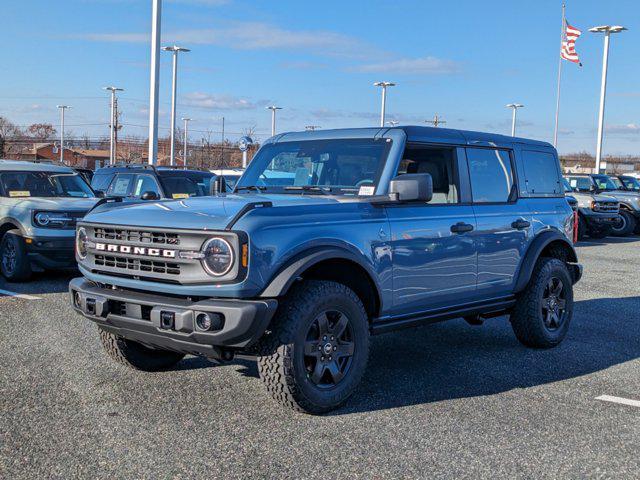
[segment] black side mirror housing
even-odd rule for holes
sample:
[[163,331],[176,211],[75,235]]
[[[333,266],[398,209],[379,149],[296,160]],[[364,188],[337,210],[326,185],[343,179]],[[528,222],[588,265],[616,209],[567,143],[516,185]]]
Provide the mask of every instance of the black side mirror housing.
[[95,190],[95,196],[98,198],[105,198],[106,196],[105,192],[101,190]]
[[426,173],[420,173],[416,174],[406,174],[398,176],[391,180],[389,190],[390,195],[396,197],[398,202],[422,202],[427,203],[432,199],[433,193],[433,183],[431,175]]
[[152,191],[146,191],[140,196],[141,200],[150,201],[159,200],[159,196],[156,192]]

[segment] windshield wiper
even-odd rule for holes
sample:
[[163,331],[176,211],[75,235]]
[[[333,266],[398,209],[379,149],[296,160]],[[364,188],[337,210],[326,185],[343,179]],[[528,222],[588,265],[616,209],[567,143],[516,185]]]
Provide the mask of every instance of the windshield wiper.
[[323,187],[311,185],[302,185],[300,186],[288,186],[284,187],[284,190],[306,191],[319,192],[327,196],[331,191],[331,187]]
[[235,192],[243,190],[247,190],[264,191],[268,187],[264,186],[248,185],[246,186],[237,186],[233,191]]

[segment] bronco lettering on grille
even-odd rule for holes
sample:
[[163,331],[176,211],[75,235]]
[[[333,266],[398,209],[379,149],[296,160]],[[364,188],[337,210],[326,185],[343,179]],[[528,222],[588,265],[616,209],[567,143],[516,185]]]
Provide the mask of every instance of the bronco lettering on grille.
[[153,248],[133,246],[101,243],[96,242],[95,249],[99,251],[128,254],[148,256],[168,258],[176,258],[176,251],[167,249]]

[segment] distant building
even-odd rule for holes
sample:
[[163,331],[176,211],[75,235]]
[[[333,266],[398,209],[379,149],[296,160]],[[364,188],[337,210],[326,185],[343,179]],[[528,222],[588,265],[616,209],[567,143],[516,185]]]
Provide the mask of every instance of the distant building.
[[[65,164],[74,167],[88,168],[93,170],[108,163],[110,154],[109,150],[68,148],[64,148],[64,160]],[[58,146],[52,143],[34,143],[32,147],[24,147],[20,153],[20,159],[28,161],[41,161],[45,160],[55,161],[59,161],[60,157],[60,151]]]

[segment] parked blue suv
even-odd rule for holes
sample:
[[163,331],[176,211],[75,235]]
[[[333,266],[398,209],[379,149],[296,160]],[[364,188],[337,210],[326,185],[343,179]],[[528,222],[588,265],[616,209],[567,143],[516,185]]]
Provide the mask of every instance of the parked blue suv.
[[257,355],[260,375],[272,396],[283,405],[308,413],[321,413],[340,406],[353,393],[366,368],[370,335],[460,317],[475,325],[487,318],[508,315],[517,338],[528,347],[547,348],[559,344],[567,334],[573,311],[573,285],[582,276],[573,245],[573,214],[564,196],[556,151],[547,143],[497,135],[428,127],[402,127],[331,130],[280,134],[265,142],[231,194],[131,205],[116,209],[95,209],[80,222],[77,232],[77,257],[83,277],[70,282],[72,307],[98,325],[103,345],[110,356],[121,363],[145,371],[170,368],[188,353],[228,361],[236,354]]

